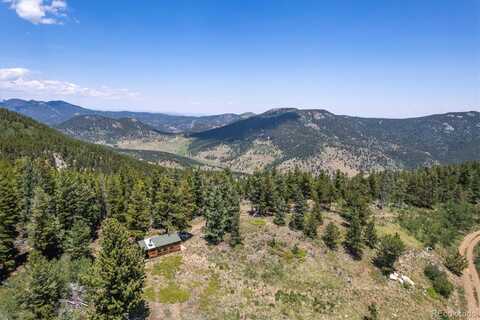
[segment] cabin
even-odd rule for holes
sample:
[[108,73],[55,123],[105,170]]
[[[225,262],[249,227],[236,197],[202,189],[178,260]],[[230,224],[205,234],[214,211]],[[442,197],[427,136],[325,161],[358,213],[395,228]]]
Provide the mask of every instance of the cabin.
[[143,240],[138,241],[139,246],[142,248],[148,258],[152,258],[181,250],[181,245],[182,239],[177,232],[173,234],[168,234],[150,237]]

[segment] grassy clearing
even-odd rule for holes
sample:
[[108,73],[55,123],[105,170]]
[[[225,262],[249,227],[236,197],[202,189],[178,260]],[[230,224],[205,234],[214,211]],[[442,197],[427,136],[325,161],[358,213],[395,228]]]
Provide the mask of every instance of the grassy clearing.
[[182,256],[178,255],[167,256],[163,257],[161,261],[157,263],[153,267],[153,275],[163,276],[168,280],[173,280],[175,277],[175,275],[179,270],[182,265]]
[[[169,255],[161,258],[161,260],[155,263],[151,268],[147,269],[147,281],[148,285],[144,291],[144,296],[147,301],[164,303],[165,304],[170,304],[183,303],[189,300],[191,295],[190,288],[184,289],[176,282],[176,276],[180,269],[183,263],[182,256],[177,254],[178,255]],[[161,276],[162,280],[155,279],[155,276]],[[167,284],[165,287],[165,281]]]
[[156,289],[152,287],[147,287],[144,291],[144,297],[147,301],[154,302],[158,302],[166,304],[184,303],[190,299],[190,292],[188,289],[184,289],[180,287],[174,282],[170,282],[167,286],[162,288]]
[[221,287],[221,283],[218,275],[217,274],[213,274],[210,278],[206,286],[201,293],[199,299],[199,306],[200,310],[205,310],[203,311],[209,310],[212,305],[212,300],[216,298],[219,292]]
[[169,285],[158,290],[157,301],[161,303],[172,304],[179,303],[183,303],[189,300],[190,298],[190,291],[185,289],[180,288],[177,284],[173,283],[170,283]]
[[400,226],[397,224],[389,223],[387,223],[383,225],[378,225],[377,228],[378,234],[381,236],[398,233],[400,237],[407,247],[418,249],[422,249],[424,247],[423,246],[420,241],[419,241],[412,236]]
[[[175,310],[178,319],[200,320],[227,319],[263,319],[267,320],[298,319],[308,320],[329,319],[335,320],[362,319],[367,312],[366,307],[373,302],[377,303],[381,319],[424,320],[431,319],[432,310],[444,310],[451,307],[455,310],[460,310],[456,294],[446,300],[442,298],[432,298],[426,291],[431,285],[423,275],[425,260],[431,258],[419,254],[420,243],[411,237],[400,227],[388,222],[379,227],[379,235],[399,233],[410,249],[399,264],[400,272],[413,278],[417,286],[404,289],[400,284],[389,281],[370,261],[375,254],[375,250],[365,249],[365,255],[362,261],[353,260],[340,246],[335,252],[326,248],[320,240],[314,241],[305,239],[302,233],[290,230],[288,226],[278,227],[271,222],[271,218],[254,218],[247,214],[249,207],[243,206],[241,220],[243,244],[232,249],[226,244],[208,246],[202,237],[194,237],[185,244],[187,248],[180,257],[176,255],[163,257],[151,268],[147,287],[154,287],[155,308],[159,308],[163,316],[167,318],[167,310]],[[152,289],[145,294],[151,298]],[[159,276],[152,276],[154,268]],[[340,223],[340,219],[333,219],[334,223]]]

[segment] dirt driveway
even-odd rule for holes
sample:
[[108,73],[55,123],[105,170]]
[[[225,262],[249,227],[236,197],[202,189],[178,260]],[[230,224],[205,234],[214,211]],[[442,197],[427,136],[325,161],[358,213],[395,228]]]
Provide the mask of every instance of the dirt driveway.
[[480,279],[474,264],[474,249],[476,245],[480,242],[480,231],[477,231],[466,236],[462,242],[459,248],[460,253],[465,256],[468,261],[468,267],[464,272],[462,278],[463,284],[465,291],[465,296],[467,300],[468,308],[468,319],[480,319],[480,307],[479,303],[480,299]]

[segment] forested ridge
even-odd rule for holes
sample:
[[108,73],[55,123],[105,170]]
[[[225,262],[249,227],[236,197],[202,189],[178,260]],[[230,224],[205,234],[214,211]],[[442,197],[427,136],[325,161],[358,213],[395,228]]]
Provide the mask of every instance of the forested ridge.
[[117,154],[114,150],[105,147],[83,142],[70,138],[47,126],[39,123],[29,118],[7,110],[0,108],[0,158],[11,161],[24,157],[45,159],[54,165],[56,156],[58,162],[77,169],[92,169],[106,172],[117,171],[123,167],[134,167],[138,169],[148,168],[149,166],[144,163],[135,160],[129,157]]
[[[0,144],[1,148],[0,175],[0,275],[2,282],[0,293],[0,314],[9,319],[121,319],[141,319],[148,315],[148,307],[143,298],[144,281],[143,254],[135,243],[153,230],[160,233],[189,230],[192,219],[199,216],[206,220],[202,238],[214,247],[226,240],[231,247],[241,246],[243,239],[239,221],[241,201],[251,202],[251,215],[271,217],[276,225],[285,226],[309,239],[321,239],[333,252],[343,246],[354,259],[361,260],[366,249],[378,252],[373,263],[386,274],[394,270],[396,261],[404,253],[405,245],[397,235],[378,236],[376,229],[377,222],[371,208],[389,208],[397,214],[396,221],[426,246],[445,248],[445,264],[452,272],[461,273],[464,265],[462,258],[450,251],[463,234],[478,224],[480,196],[480,162],[468,162],[460,165],[438,166],[408,171],[386,171],[349,177],[339,171],[334,174],[323,172],[316,176],[296,170],[283,174],[273,170],[257,172],[249,176],[235,176],[230,171],[212,172],[193,170],[169,170],[155,166],[149,166],[101,147],[75,141],[31,120],[0,109]],[[347,220],[347,234],[341,234],[332,222],[321,235],[317,227],[323,223],[325,213],[334,210]],[[449,296],[452,290],[442,272],[432,265],[426,272],[439,294]],[[51,157],[58,152],[68,165],[59,167]],[[376,308],[373,304],[369,309],[374,315]]]

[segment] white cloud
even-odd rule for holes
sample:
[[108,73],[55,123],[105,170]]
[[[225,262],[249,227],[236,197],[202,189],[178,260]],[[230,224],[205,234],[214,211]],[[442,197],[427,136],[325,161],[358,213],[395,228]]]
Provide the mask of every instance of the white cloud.
[[14,81],[27,75],[29,71],[28,69],[22,68],[10,68],[6,69],[0,69],[0,81]]
[[16,11],[17,15],[21,18],[29,21],[34,24],[61,24],[61,18],[66,16],[67,5],[66,0],[4,0],[4,2],[10,4],[10,8]]
[[139,94],[126,89],[116,89],[105,86],[98,88],[90,88],[81,86],[77,84],[65,81],[44,79],[38,79],[32,76],[30,70],[23,68],[6,68],[0,70],[0,89],[12,93],[22,93],[33,96],[38,95],[51,97],[60,96],[67,96],[88,97],[108,99],[115,99],[134,98]]

